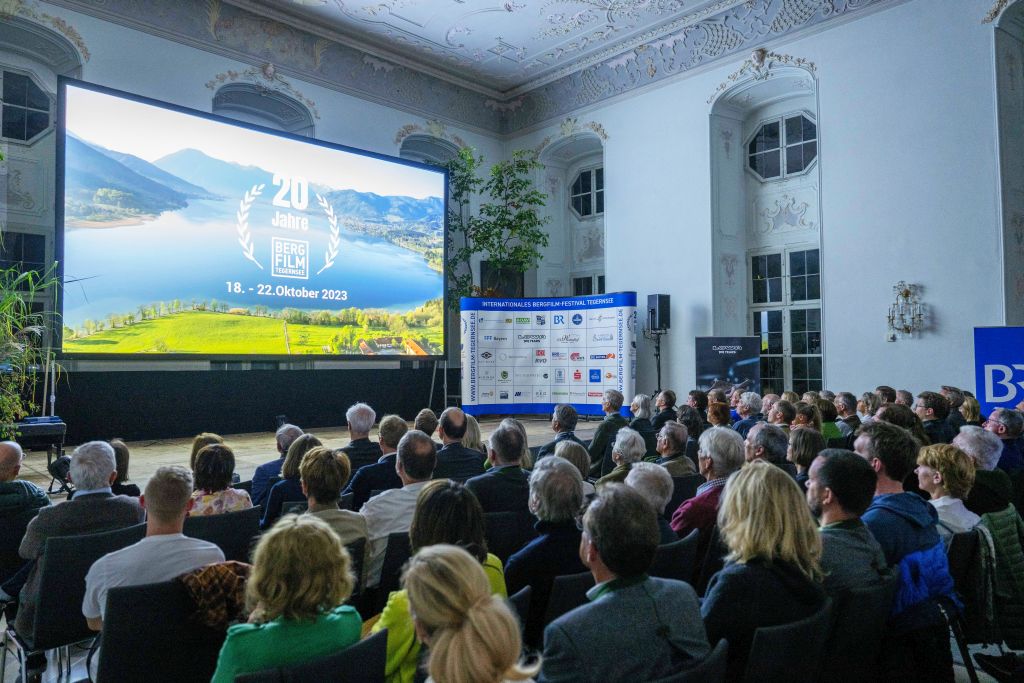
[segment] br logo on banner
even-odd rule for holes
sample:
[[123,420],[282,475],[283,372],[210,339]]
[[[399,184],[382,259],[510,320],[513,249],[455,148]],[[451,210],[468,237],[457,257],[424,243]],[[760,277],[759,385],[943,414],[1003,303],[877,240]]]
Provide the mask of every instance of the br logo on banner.
[[987,327],[974,329],[975,353],[976,390],[982,413],[987,415],[997,408],[1012,408],[1024,400],[1024,327]]

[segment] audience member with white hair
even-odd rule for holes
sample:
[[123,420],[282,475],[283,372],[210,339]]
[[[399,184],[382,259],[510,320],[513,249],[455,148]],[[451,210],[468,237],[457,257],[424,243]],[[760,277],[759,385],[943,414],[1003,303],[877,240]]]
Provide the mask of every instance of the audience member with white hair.
[[695,529],[703,531],[711,528],[715,523],[720,498],[727,479],[734,472],[740,469],[745,463],[744,440],[736,431],[728,427],[714,427],[702,433],[699,441],[698,464],[700,473],[707,481],[699,487],[694,497],[683,502],[672,515],[671,526],[681,539]]
[[679,422],[668,422],[663,425],[658,434],[657,445],[657,450],[660,457],[654,463],[665,468],[671,477],[681,477],[697,473],[693,462],[686,454],[686,449],[689,439],[688,428]]
[[18,443],[11,441],[0,442],[0,518],[9,518],[24,511],[50,505],[49,499],[45,492],[38,486],[26,480],[18,479],[24,456],[23,450]]
[[348,456],[352,473],[364,466],[377,463],[383,454],[379,445],[368,438],[376,420],[376,413],[370,406],[364,403],[355,403],[346,412],[346,421],[350,439],[350,443],[340,449]]
[[752,427],[759,422],[763,422],[765,418],[762,412],[762,399],[758,393],[750,391],[740,394],[736,407],[737,412],[741,419],[732,426],[742,437],[746,438],[747,434]]
[[595,483],[598,489],[609,483],[619,483],[623,482],[632,465],[642,460],[646,452],[646,445],[640,433],[628,427],[623,427],[617,432],[612,451],[612,460],[615,465],[614,469]]
[[588,498],[596,492],[596,488],[587,478],[591,466],[589,454],[585,446],[578,443],[566,440],[568,442],[561,442],[556,446],[554,456],[565,459],[575,466],[581,474],[584,499]]
[[642,494],[651,504],[658,513],[657,518],[661,545],[673,542],[679,539],[668,521],[662,514],[672,497],[674,484],[671,476],[665,468],[654,463],[640,462],[633,465],[625,478],[624,483]]
[[270,483],[273,478],[279,477],[289,448],[294,441],[303,434],[303,430],[295,425],[286,422],[278,428],[275,435],[276,447],[279,457],[256,468],[252,478],[251,498],[253,505],[265,505],[270,488]]
[[1013,498],[1013,485],[1007,473],[997,468],[1003,447],[1002,442],[997,435],[978,426],[964,425],[954,438],[952,444],[968,455],[975,462],[975,478],[969,494],[964,502],[967,509],[978,515],[1005,510]]
[[636,394],[630,405],[630,411],[633,417],[628,426],[640,434],[646,445],[645,457],[657,457],[657,435],[651,420],[651,401],[649,396],[645,394]]

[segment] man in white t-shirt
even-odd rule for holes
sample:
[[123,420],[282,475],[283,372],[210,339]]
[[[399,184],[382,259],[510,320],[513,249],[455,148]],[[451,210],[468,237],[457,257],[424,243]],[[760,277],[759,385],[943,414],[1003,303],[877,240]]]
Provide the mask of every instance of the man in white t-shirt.
[[93,564],[86,577],[86,589],[82,609],[90,628],[96,631],[101,631],[107,593],[111,588],[164,582],[208,564],[225,561],[223,552],[212,543],[184,536],[182,532],[185,517],[193,504],[192,494],[193,478],[188,470],[180,466],[160,467],[149,481],[139,501],[147,513],[146,537],[137,543],[106,555]]

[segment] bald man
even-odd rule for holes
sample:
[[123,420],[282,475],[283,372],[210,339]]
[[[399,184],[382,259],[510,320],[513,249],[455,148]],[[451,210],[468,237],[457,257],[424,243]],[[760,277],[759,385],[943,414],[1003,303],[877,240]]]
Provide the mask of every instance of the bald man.
[[0,442],[0,520],[8,516],[17,514],[25,510],[48,506],[50,502],[45,492],[38,486],[28,481],[18,479],[24,455],[20,445],[12,441]]
[[465,413],[458,407],[448,407],[441,415],[437,432],[444,446],[437,452],[437,465],[433,475],[434,479],[446,478],[461,481],[483,474],[485,456],[479,451],[464,447],[460,442],[466,432],[467,422]]

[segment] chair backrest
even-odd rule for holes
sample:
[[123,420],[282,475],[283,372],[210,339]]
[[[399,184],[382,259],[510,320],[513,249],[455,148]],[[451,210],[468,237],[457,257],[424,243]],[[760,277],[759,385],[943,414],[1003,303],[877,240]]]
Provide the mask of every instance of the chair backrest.
[[518,512],[491,512],[485,514],[485,535],[488,551],[498,557],[504,564],[510,556],[519,550],[537,535],[533,525],[537,520],[531,515]]
[[38,601],[32,634],[20,634],[36,649],[50,649],[74,643],[90,637],[93,633],[88,627],[81,608],[85,592],[85,577],[94,562],[105,555],[133,544],[144,538],[146,527],[144,523],[120,529],[93,534],[50,538],[46,540],[38,569],[40,573]]
[[308,501],[289,501],[282,504],[282,516],[286,514],[301,514],[307,511],[308,507]]
[[383,629],[371,636],[337,653],[305,663],[237,676],[236,683],[306,683],[310,681],[330,681],[334,683],[384,683],[387,651],[387,629]]
[[546,626],[564,614],[587,602],[586,592],[595,585],[593,577],[590,571],[576,574],[558,576],[554,579],[548,605],[544,617],[544,625]]
[[175,580],[161,583],[115,588],[108,592],[105,610],[97,678],[101,681],[146,681],[150,683],[168,681],[209,680],[215,671],[218,655],[226,634],[204,626],[191,619],[195,606],[182,582]]
[[386,599],[388,593],[399,590],[401,573],[403,567],[411,556],[411,549],[409,536],[408,532],[398,532],[389,535],[382,566],[379,590]]
[[725,680],[728,660],[728,641],[721,638],[706,658],[695,666],[682,672],[679,677],[675,679],[675,683],[720,683]]
[[677,541],[659,546],[652,564],[648,571],[649,575],[656,577],[681,580],[689,583],[692,579],[696,566],[699,531],[695,529],[686,537]]
[[252,480],[240,481],[233,484],[232,487],[238,489],[243,490],[251,494],[252,488]]
[[347,510],[352,510],[353,503],[355,495],[353,491],[341,495],[339,502],[340,509]]
[[20,556],[18,551],[26,529],[29,523],[38,513],[38,508],[31,508],[7,515],[0,516],[0,584],[16,572],[26,561]]
[[249,562],[252,543],[259,532],[259,525],[262,514],[262,506],[256,506],[245,510],[221,514],[190,517],[185,518],[183,531],[184,535],[213,543],[222,549],[227,561]]
[[700,537],[698,541],[697,560],[699,564],[694,575],[693,586],[699,596],[704,596],[711,578],[724,567],[724,559],[728,551],[722,540],[718,527],[715,525],[708,529],[700,531]]
[[832,631],[826,643],[821,670],[829,672],[830,679],[838,676],[842,681],[877,681],[879,674],[879,659],[887,621],[892,608],[899,579],[894,575],[875,586],[850,590],[836,595],[833,610],[834,617]]
[[352,594],[357,595],[361,592],[362,586],[362,577],[367,539],[364,537],[356,540],[346,545],[348,551],[351,559],[351,567],[355,580]]
[[698,474],[692,474],[681,477],[673,477],[673,493],[663,513],[667,519],[671,519],[672,515],[684,501],[688,500],[694,497],[699,486],[705,483],[705,478]]
[[758,628],[755,632],[747,664],[744,680],[751,683],[763,681],[786,681],[790,683],[815,683],[818,679],[820,661],[831,625],[832,601],[828,597],[818,612],[802,620],[777,626]]
[[529,615],[532,590],[532,586],[526,586],[507,599],[513,609],[518,619],[520,628],[520,633],[522,636]]
[[964,605],[964,610],[961,615],[965,636],[968,642],[998,642],[1002,639],[998,635],[994,617],[993,590],[995,582],[995,559],[987,560],[982,532],[974,528],[966,532],[953,534],[947,549],[947,556],[950,574],[953,579],[956,590]]

